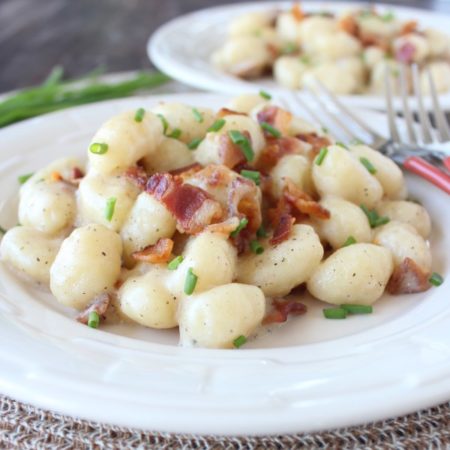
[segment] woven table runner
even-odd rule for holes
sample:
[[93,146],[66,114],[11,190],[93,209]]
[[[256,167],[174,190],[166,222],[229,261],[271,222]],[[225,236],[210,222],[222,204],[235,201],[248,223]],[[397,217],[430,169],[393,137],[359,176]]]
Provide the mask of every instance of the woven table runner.
[[363,426],[345,428],[315,433],[304,433],[292,435],[257,437],[220,437],[150,432],[97,423],[73,418],[30,406],[0,395],[0,449],[22,449],[26,450],[53,449],[69,450],[88,449],[187,449],[271,450],[280,449],[403,449],[407,450],[438,449],[450,449],[450,402],[402,417],[367,424]]

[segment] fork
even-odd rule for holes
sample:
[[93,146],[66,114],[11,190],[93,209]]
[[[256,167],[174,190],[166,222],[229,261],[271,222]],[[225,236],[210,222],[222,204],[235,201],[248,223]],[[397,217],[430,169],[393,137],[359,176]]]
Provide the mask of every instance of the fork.
[[[325,113],[351,141],[361,141],[348,125],[351,121],[371,137],[371,141],[368,145],[384,154],[406,169],[422,177],[450,195],[450,157],[444,152],[419,146],[413,123],[412,115],[407,103],[406,94],[406,89],[401,88],[402,102],[405,110],[404,116],[407,127],[409,140],[413,144],[401,142],[392,104],[390,73],[386,72],[386,97],[390,138],[385,138],[357,116],[318,80],[315,81],[323,94],[335,107],[339,113],[339,116],[331,112],[327,103],[313,90],[306,88],[306,90],[319,108],[321,112]],[[437,96],[432,77],[428,76],[431,81],[430,87],[437,126],[438,137],[440,141],[450,140],[450,134],[447,123],[437,100]],[[419,109],[419,117],[424,143],[429,143],[433,141],[434,130],[423,107],[423,99],[420,90],[416,90]],[[295,102],[295,106],[301,106],[321,125],[326,128],[326,126],[322,120],[306,102],[302,100],[298,92],[284,98],[285,103]],[[420,89],[416,68],[415,88]],[[401,76],[405,77],[404,67]],[[400,84],[404,86],[403,79]]]

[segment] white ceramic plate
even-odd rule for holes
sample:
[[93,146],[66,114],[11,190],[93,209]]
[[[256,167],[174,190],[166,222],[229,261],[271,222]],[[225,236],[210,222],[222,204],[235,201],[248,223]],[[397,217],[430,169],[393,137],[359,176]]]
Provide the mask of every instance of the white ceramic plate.
[[[406,413],[450,399],[450,320],[449,283],[421,294],[384,298],[375,304],[375,314],[336,321],[323,319],[321,302],[308,300],[309,312],[262,336],[239,350],[212,350],[181,348],[177,346],[177,332],[152,330],[136,326],[105,326],[95,331],[73,320],[74,313],[56,303],[49,294],[19,280],[0,263],[0,392],[29,403],[79,417],[126,426],[173,432],[232,434],[287,433],[350,425]],[[180,94],[110,101],[72,109],[44,116],[3,129],[0,133],[0,210],[1,226],[10,227],[16,225],[17,176],[34,170],[63,155],[83,155],[91,136],[104,120],[123,110],[150,106],[158,101],[177,101],[212,107],[222,106],[228,99],[224,97],[198,94]],[[449,197],[417,178],[408,178],[411,195],[423,202],[433,218],[432,246],[435,270],[449,279],[450,210],[444,207]],[[381,130],[385,129],[383,116],[372,112],[358,111],[359,115]]]
[[[292,6],[292,2],[280,2],[272,1],[236,4],[209,8],[179,17],[163,25],[153,34],[148,43],[147,50],[149,57],[158,68],[175,79],[196,88],[229,94],[253,91],[264,89],[274,93],[286,90],[269,78],[251,81],[245,81],[216,69],[210,62],[210,56],[224,41],[228,24],[233,18],[250,11],[282,9],[286,10]],[[379,5],[380,11],[393,11],[399,18],[407,20],[418,20],[421,27],[433,27],[448,34],[450,27],[450,16],[440,12],[430,12],[422,9],[402,7],[386,4]],[[323,2],[313,2],[303,1],[304,11],[329,11],[338,13],[348,9],[354,9],[360,6],[367,6],[367,3]],[[383,97],[370,95],[341,96],[352,106],[385,110],[385,103]],[[450,109],[450,92],[439,94],[442,108]],[[402,107],[400,99],[395,98],[394,107],[400,111]],[[430,98],[425,98],[425,108],[432,108]],[[416,109],[415,99],[411,98],[411,108]]]

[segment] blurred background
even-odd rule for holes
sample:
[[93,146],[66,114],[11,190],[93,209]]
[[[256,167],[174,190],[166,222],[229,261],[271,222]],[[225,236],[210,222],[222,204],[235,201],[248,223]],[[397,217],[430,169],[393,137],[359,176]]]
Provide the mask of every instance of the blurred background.
[[[200,0],[0,0],[0,92],[40,83],[57,64],[64,67],[66,76],[71,77],[82,75],[100,66],[109,72],[115,72],[151,68],[146,52],[146,43],[150,35],[163,23],[180,15],[203,8],[229,3],[239,3],[235,0],[222,1]],[[402,0],[388,2],[392,4],[418,7],[450,13],[450,0]]]

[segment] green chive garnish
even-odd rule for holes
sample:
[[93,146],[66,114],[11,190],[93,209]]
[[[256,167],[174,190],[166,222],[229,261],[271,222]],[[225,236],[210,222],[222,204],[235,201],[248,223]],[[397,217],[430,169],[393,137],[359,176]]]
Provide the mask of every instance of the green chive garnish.
[[234,347],[237,348],[241,347],[243,345],[247,342],[247,338],[245,336],[241,335],[240,336],[236,338],[233,342]]
[[198,123],[202,123],[204,120],[203,115],[195,108],[193,108],[192,111],[194,118]]
[[243,169],[240,173],[243,177],[247,178],[255,182],[256,185],[260,185],[260,172],[251,170],[247,170]]
[[386,22],[388,22],[394,20],[395,16],[395,15],[392,11],[388,11],[388,12],[381,16],[381,19]]
[[322,147],[316,159],[315,163],[320,166],[325,158],[328,152],[328,148],[326,147]]
[[100,320],[99,314],[95,311],[91,311],[89,314],[88,319],[88,326],[92,328],[98,328]]
[[349,236],[346,240],[342,246],[343,247],[349,246],[356,243],[357,242],[355,238],[353,236]]
[[362,157],[361,156],[360,161],[371,174],[375,174],[377,171],[376,169],[368,159],[364,157]]
[[259,95],[263,98],[267,100],[271,100],[272,98],[272,96],[267,92],[263,90],[260,90],[259,93]]
[[284,54],[290,54],[296,52],[298,48],[296,44],[294,43],[288,43],[282,48],[281,52]]
[[328,134],[329,131],[327,127],[322,126],[321,129],[323,133]]
[[21,184],[23,184],[34,175],[34,173],[30,173],[28,174],[20,175],[18,178],[18,182]]
[[309,65],[311,62],[311,60],[309,56],[307,55],[301,55],[299,59],[300,59],[300,62],[306,65]]
[[139,108],[136,112],[134,118],[135,121],[138,122],[142,122],[143,119],[145,114],[145,109],[143,108]]
[[0,226],[0,233],[2,234],[6,234],[7,230],[4,228]]
[[280,131],[266,122],[261,122],[260,125],[263,129],[273,136],[277,138],[281,137],[281,135],[282,135]]
[[184,259],[183,256],[179,255],[171,260],[168,264],[167,268],[170,270],[176,270],[183,260]]
[[232,232],[230,234],[231,237],[236,237],[239,233],[241,231],[246,227],[248,223],[248,219],[244,217],[240,220],[239,224],[236,229]]
[[207,130],[207,132],[215,132],[219,131],[225,124],[227,122],[223,119],[217,119]]
[[167,137],[175,139],[177,139],[181,136],[182,132],[181,129],[177,128],[175,128],[171,133],[167,134]]
[[165,135],[169,126],[169,124],[166,119],[162,114],[157,114],[157,115],[160,119],[162,123],[163,127],[163,134]]
[[360,206],[363,211],[366,215],[368,219],[371,228],[374,228],[385,224],[389,222],[390,221],[389,217],[385,216],[379,216],[377,212],[374,210],[369,210],[366,206],[362,204]]
[[344,319],[347,317],[347,313],[345,309],[341,308],[327,308],[323,309],[323,314],[325,318],[330,319]]
[[107,199],[105,210],[105,216],[106,220],[111,221],[113,217],[116,203],[116,199],[115,197],[111,197]]
[[443,277],[439,274],[435,272],[433,272],[428,281],[429,281],[429,283],[437,287],[438,286],[440,286],[444,281]]
[[94,154],[100,154],[98,155],[105,154],[108,150],[108,144],[104,143],[94,143],[90,145],[90,152]]
[[260,254],[264,252],[264,247],[260,244],[258,240],[254,240],[250,241],[250,248],[252,252],[256,254]]
[[251,162],[254,158],[254,153],[249,141],[240,131],[234,130],[229,130],[228,134],[230,138],[233,143],[239,146],[247,161]]
[[184,290],[185,294],[190,295],[194,292],[196,284],[198,279],[197,275],[195,275],[192,268],[189,268],[186,277],[184,286]]
[[340,142],[336,142],[335,145],[336,145],[347,150],[348,150],[348,148],[344,143]]
[[373,307],[370,305],[360,305],[348,304],[344,304],[340,306],[343,309],[349,314],[371,314],[373,311]]
[[192,141],[187,144],[187,145],[190,150],[194,150],[197,149],[197,148],[203,140],[203,138],[194,138]]
[[262,224],[258,229],[256,233],[257,237],[261,238],[265,238],[269,235]]
[[355,145],[365,145],[363,141],[357,138],[350,140],[350,144]]

